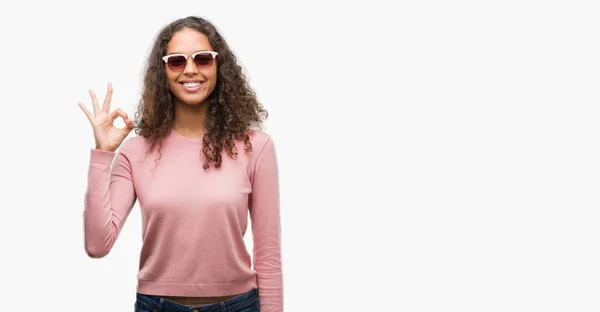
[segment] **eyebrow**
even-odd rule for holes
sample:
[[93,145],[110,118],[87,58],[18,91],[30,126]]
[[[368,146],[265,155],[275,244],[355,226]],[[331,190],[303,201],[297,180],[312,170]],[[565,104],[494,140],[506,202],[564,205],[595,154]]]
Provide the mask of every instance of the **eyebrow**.
[[[172,53],[167,53],[167,55],[178,54],[184,54],[185,56],[185,53],[179,52],[170,52]],[[199,52],[208,51],[210,50],[205,49],[203,50],[199,50],[191,54],[193,54]]]

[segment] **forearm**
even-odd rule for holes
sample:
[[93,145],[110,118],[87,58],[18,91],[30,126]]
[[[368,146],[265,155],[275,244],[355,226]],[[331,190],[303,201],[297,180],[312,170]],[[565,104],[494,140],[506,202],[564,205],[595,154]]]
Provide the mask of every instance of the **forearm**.
[[87,189],[85,194],[84,211],[84,226],[85,248],[89,256],[96,258],[106,256],[112,248],[127,217],[135,201],[135,197],[129,167],[123,156],[119,155],[112,170],[111,164],[116,153],[97,150],[91,150]]

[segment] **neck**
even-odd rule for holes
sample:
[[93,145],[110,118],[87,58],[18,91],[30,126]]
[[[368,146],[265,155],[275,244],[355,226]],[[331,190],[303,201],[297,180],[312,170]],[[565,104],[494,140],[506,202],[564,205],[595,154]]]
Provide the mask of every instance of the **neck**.
[[194,138],[202,137],[206,132],[206,119],[208,108],[207,102],[205,102],[195,105],[188,105],[183,103],[175,102],[175,116],[173,128],[177,133],[187,137],[196,137]]

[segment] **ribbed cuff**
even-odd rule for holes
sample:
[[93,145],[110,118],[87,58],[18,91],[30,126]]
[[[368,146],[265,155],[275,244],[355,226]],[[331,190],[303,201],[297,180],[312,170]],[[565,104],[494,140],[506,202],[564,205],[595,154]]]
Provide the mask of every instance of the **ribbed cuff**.
[[106,151],[95,149],[90,149],[90,160],[92,163],[107,164],[111,164],[115,156],[115,152]]

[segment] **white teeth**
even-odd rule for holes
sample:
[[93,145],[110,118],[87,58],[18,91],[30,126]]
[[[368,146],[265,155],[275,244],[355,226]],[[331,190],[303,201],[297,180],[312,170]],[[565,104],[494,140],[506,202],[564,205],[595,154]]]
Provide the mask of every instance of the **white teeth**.
[[183,83],[184,86],[189,87],[196,87],[200,85],[202,83],[194,82],[192,83]]

